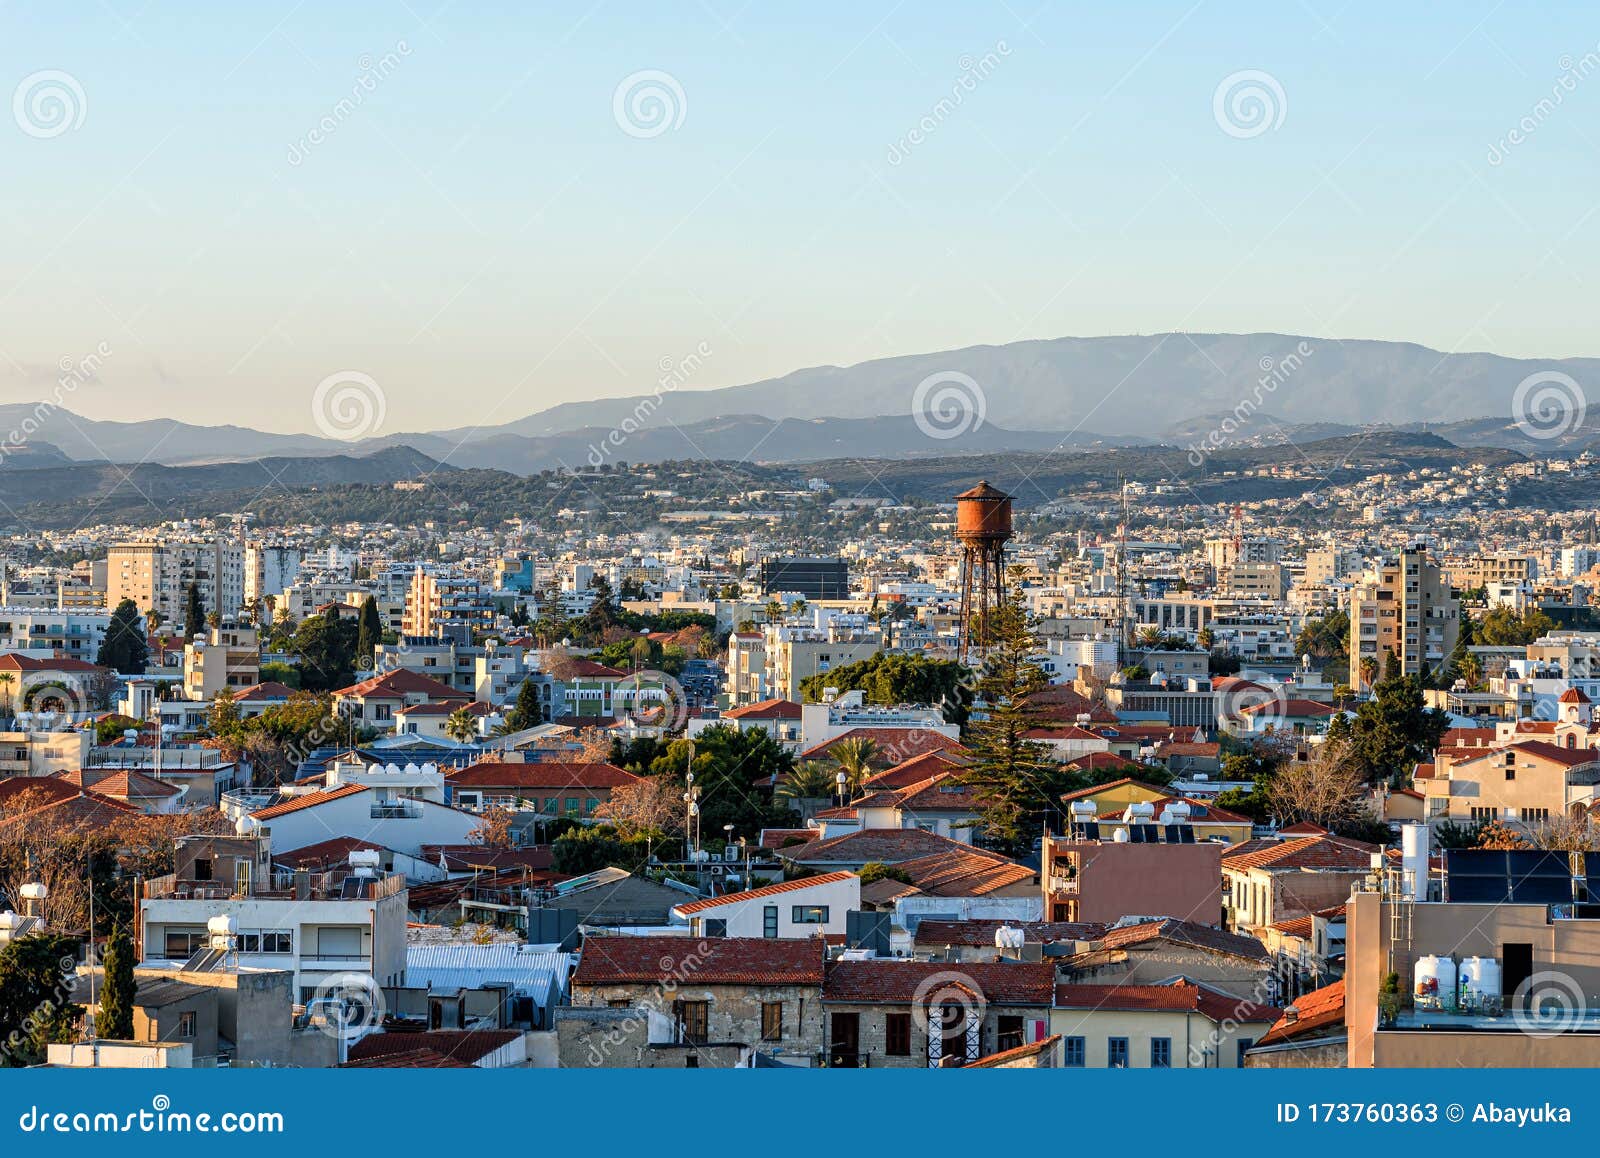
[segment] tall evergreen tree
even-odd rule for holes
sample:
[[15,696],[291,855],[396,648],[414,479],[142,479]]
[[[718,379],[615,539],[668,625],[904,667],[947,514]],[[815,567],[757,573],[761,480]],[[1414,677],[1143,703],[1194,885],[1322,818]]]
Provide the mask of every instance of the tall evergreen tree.
[[205,612],[197,584],[192,582],[187,589],[184,632],[186,641],[191,641],[195,636],[204,632],[206,623]]
[[99,996],[99,1012],[95,1027],[96,1037],[124,1041],[134,1038],[133,1010],[136,998],[136,985],[133,968],[133,951],[131,941],[125,927],[119,925],[111,936],[104,961],[104,984]]
[[1054,829],[1060,831],[1061,795],[1075,785],[1072,777],[1042,744],[1025,739],[1026,732],[1037,724],[1026,698],[1046,685],[1048,678],[1032,658],[1038,647],[1019,589],[1013,587],[989,621],[990,644],[984,657],[966,739],[974,758],[958,778],[975,789],[981,812],[981,833],[994,846],[1021,852],[1045,824],[1055,820]]
[[356,649],[357,662],[364,668],[369,668],[373,665],[374,649],[382,640],[383,629],[375,599],[370,594],[363,602],[360,611]]
[[114,610],[109,620],[97,660],[100,666],[112,669],[122,674],[142,674],[148,659],[148,643],[142,626],[140,612],[132,599],[123,599]]

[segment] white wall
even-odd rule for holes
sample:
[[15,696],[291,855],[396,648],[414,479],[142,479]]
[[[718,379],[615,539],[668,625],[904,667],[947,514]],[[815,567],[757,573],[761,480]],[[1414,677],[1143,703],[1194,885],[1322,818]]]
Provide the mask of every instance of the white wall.
[[[691,920],[726,919],[726,936],[759,938],[764,936],[765,910],[769,905],[778,909],[778,938],[783,939],[808,938],[818,933],[843,934],[846,929],[846,913],[861,909],[859,876],[851,874],[847,879],[815,885],[697,911],[692,916]],[[795,907],[823,906],[828,909],[825,923],[796,923],[792,920]]]

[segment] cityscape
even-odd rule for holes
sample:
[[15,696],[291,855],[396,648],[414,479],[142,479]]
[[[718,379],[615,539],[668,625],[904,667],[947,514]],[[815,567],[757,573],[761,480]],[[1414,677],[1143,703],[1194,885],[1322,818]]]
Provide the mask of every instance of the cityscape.
[[[1375,1133],[1561,1128],[1583,1120],[1582,1071],[1600,1066],[1600,793],[1600,371],[1585,293],[1600,246],[1591,140],[1600,39],[1590,12],[1222,12],[1201,4],[1083,13],[981,4],[827,14],[709,4],[587,14],[439,3],[224,15],[109,2],[99,16],[7,9],[5,156],[16,158],[0,352],[0,1071],[0,1106],[26,1135],[253,1133],[409,1141],[400,1102],[458,1090],[601,1096],[630,1090],[675,1130],[683,1107],[667,1070],[768,1071],[750,1080],[985,1080],[926,1071],[1034,1070],[1132,1121],[1161,1070],[1224,1070],[1235,1127],[1258,1139],[1349,1125]],[[976,1145],[1008,1120],[979,1111],[945,1139],[932,1113],[910,1139]],[[390,1113],[306,1107],[380,1081]],[[756,1099],[729,1112],[730,1144],[748,1144],[771,1111]],[[181,107],[149,78],[189,76]],[[827,1120],[869,1129],[866,1102]]]

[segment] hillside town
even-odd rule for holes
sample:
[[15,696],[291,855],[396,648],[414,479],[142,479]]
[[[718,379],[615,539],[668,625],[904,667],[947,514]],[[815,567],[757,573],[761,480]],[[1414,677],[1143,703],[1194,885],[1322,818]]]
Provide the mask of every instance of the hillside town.
[[[1181,521],[1134,480],[1069,512],[981,481],[938,503],[904,505],[839,494],[828,479],[624,531],[596,531],[592,511],[562,509],[498,523],[263,525],[251,514],[12,540],[0,598],[0,967],[5,1066],[633,1068],[1367,1068],[1600,1065],[1600,901],[1590,902],[1584,856],[1600,847],[1600,548],[1593,514],[1502,507],[1507,487],[1590,471],[1586,457],[1503,472],[1426,472],[1324,489],[1321,526],[1280,517],[1273,500],[1188,509]],[[673,498],[671,470],[657,467],[654,499]]]

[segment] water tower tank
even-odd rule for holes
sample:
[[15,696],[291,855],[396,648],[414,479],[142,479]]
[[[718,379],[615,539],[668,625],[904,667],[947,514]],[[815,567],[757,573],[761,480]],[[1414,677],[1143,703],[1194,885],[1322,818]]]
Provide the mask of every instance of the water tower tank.
[[962,542],[976,545],[1004,543],[1012,537],[1012,497],[982,480],[978,485],[956,496],[957,510],[957,523],[956,538]]

